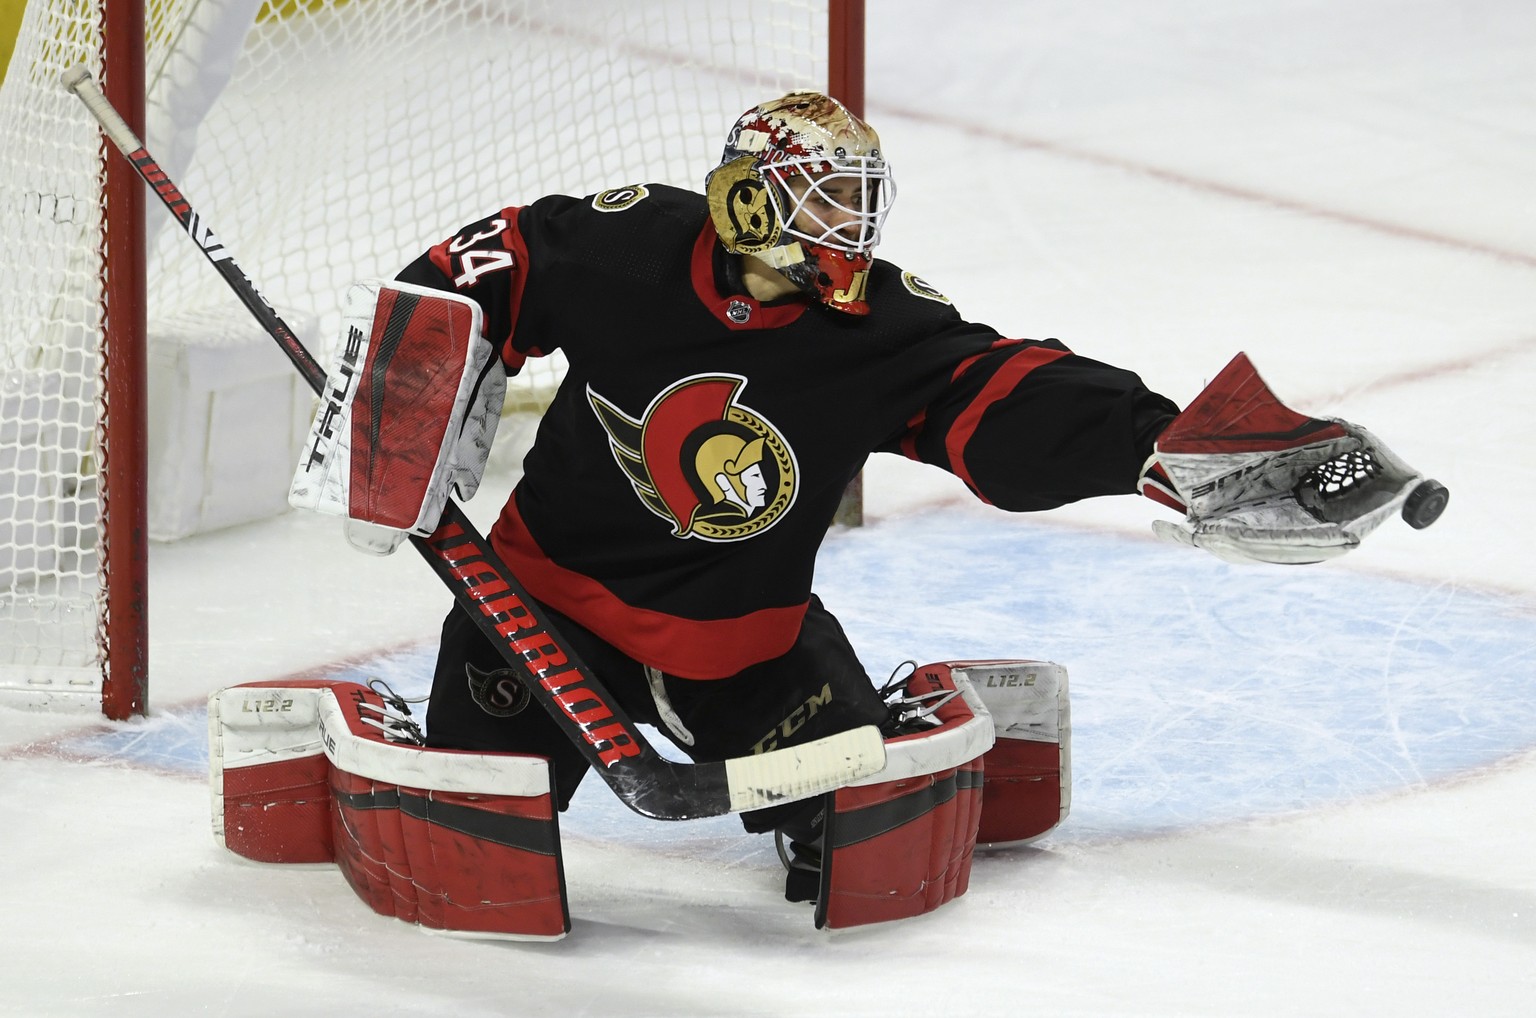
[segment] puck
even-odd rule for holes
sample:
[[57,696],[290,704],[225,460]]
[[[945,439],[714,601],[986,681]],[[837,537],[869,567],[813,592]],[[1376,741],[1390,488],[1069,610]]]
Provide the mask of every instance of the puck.
[[1404,501],[1401,511],[1402,519],[1415,529],[1423,529],[1434,523],[1440,516],[1448,504],[1449,492],[1446,486],[1435,480],[1424,480],[1416,486]]

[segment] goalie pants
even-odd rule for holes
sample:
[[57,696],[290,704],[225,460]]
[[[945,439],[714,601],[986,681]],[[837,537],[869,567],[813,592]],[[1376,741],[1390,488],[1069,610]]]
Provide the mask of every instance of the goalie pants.
[[[796,643],[786,654],[717,680],[693,680],[652,672],[570,618],[542,604],[539,608],[634,721],[658,728],[695,762],[716,761],[799,744],[867,724],[884,725],[889,713],[837,620],[813,595]],[[536,754],[551,760],[558,809],[565,810],[589,765],[561,727],[528,694],[496,648],[463,612],[455,608],[445,620],[426,721],[426,743],[433,748]],[[815,799],[743,814],[744,827],[751,832],[769,831],[819,803]],[[668,704],[659,707],[652,681],[658,682]]]

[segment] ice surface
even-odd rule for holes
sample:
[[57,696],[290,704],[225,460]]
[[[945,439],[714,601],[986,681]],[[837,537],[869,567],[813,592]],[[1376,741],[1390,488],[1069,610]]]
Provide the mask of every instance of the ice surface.
[[[1319,568],[1239,568],[1149,539],[1150,504],[1118,498],[1033,517],[1009,517],[970,502],[951,478],[895,460],[870,464],[869,528],[833,535],[820,562],[817,585],[877,675],[910,658],[1037,656],[1066,663],[1072,675],[1076,777],[1070,822],[1036,847],[980,854],[968,896],[921,920],[828,936],[813,931],[809,910],[782,902],[778,860],[730,818],[664,825],[633,816],[591,779],[562,821],[573,933],[558,945],[522,946],[435,939],[367,910],[332,867],[256,867],[221,850],[210,837],[201,699],[222,685],[301,673],[383,677],[404,691],[421,690],[445,597],[410,552],[376,561],[349,551],[331,522],[290,516],[152,549],[152,717],[112,727],[83,718],[0,711],[0,855],[8,864],[0,914],[0,1014],[929,1015],[1536,1014],[1536,552],[1529,530],[1536,493],[1536,126],[1536,6],[1507,0],[1465,5],[1404,0],[926,4],[870,4],[869,107],[903,187],[882,253],[947,292],[968,316],[1138,369],[1155,386],[1185,401],[1240,348],[1294,406],[1360,421],[1453,491],[1446,517],[1422,534],[1391,520],[1351,557]],[[470,509],[482,520],[497,508],[490,489]]]

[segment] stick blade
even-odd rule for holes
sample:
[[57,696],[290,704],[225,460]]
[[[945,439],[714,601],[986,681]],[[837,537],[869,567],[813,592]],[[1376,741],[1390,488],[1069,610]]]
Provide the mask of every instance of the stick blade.
[[852,781],[877,773],[886,765],[884,740],[875,726],[864,726],[801,745],[725,761],[730,795],[730,811],[737,812],[803,799],[834,790]]

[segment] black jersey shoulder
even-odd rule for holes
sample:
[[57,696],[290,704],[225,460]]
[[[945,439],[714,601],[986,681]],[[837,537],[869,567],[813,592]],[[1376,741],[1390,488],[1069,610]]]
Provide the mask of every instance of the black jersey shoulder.
[[561,264],[587,273],[610,274],[656,285],[676,274],[679,265],[685,263],[708,214],[703,195],[666,185],[648,183],[618,186],[586,196],[549,195],[521,209],[518,225],[536,269],[557,270]]
[[708,215],[704,195],[663,184],[643,183],[618,186],[582,197],[551,195],[539,199],[522,209],[518,224],[525,234],[532,232],[554,236],[636,237],[679,234],[694,240]]
[[877,258],[872,266],[869,288],[871,306],[887,309],[901,317],[949,324],[959,321],[961,316],[949,298],[940,290],[916,274],[888,261]]
[[868,316],[856,317],[834,312],[828,316],[840,321],[844,328],[902,346],[931,339],[969,326],[945,295],[920,277],[892,262],[876,257],[871,266],[867,289]]

